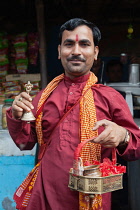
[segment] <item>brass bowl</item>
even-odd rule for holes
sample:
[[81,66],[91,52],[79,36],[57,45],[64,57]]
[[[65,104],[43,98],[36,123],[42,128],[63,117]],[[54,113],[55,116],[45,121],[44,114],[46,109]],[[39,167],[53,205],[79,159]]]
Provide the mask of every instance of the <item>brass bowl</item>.
[[90,176],[88,175],[92,176],[99,177],[101,176],[101,173],[99,169],[99,165],[91,165],[89,166],[84,166],[84,168],[83,175],[86,176]]

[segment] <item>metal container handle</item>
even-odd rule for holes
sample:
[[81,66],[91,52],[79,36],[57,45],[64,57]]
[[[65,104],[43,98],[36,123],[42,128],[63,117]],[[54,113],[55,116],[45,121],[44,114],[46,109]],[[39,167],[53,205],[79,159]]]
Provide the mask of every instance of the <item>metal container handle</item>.
[[[79,144],[78,145],[78,146],[75,151],[74,155],[74,159],[77,160],[79,159],[80,155],[80,153],[85,144],[90,141],[92,142],[96,137],[95,137],[85,140]],[[117,161],[116,150],[116,148],[112,148],[112,161],[113,165],[116,165]]]

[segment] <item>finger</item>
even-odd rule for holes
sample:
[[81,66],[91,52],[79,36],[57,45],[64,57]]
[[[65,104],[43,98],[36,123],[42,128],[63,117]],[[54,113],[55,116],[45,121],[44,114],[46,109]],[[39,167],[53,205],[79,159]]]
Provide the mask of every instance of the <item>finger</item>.
[[114,140],[113,138],[112,140],[112,136],[111,138],[109,134],[106,138],[102,139],[102,138],[101,136],[101,140],[98,141],[97,137],[92,140],[92,143],[98,143],[102,145],[104,147],[110,148],[115,147],[119,146],[117,145],[119,144],[115,141]]
[[108,125],[108,121],[106,120],[99,120],[101,121],[97,121],[94,126],[93,129],[93,130],[97,130],[98,128],[102,126],[105,127]]
[[107,145],[107,148],[110,144],[110,147],[116,147],[120,144],[119,143],[118,139],[114,133],[112,134],[111,130],[109,129],[108,129],[107,133],[105,129],[97,138],[94,138],[96,139],[92,141],[95,143],[97,143],[101,144],[101,145],[106,147]]
[[23,98],[30,102],[32,101],[32,97],[27,93],[26,92],[22,92],[18,97],[18,101],[20,98]]
[[24,99],[21,101],[16,101],[16,105],[14,106],[18,107],[17,106],[23,110],[28,112],[32,110],[30,109],[33,109],[34,108],[32,104],[26,100]]
[[23,112],[23,109],[17,105],[15,104],[17,103],[13,103],[12,108],[13,111],[22,112]]
[[105,144],[107,145],[102,145],[103,147],[108,148],[112,148],[117,147],[111,144]]
[[20,119],[23,114],[23,109],[15,104],[13,104],[12,107],[12,116],[16,119]]
[[105,141],[104,140],[101,142],[102,146],[107,147],[117,147],[118,145],[119,144],[115,141],[109,140],[109,139]]
[[103,132],[99,134],[93,141],[95,143],[100,143],[101,141],[104,142],[109,139],[110,141],[110,136],[111,130],[108,128],[107,128],[103,131],[101,131]]
[[29,110],[34,109],[34,107],[31,102],[30,102],[24,98],[23,97],[18,99],[21,99],[17,101],[16,100],[16,105],[21,107],[22,108],[28,110],[26,111],[31,111]]
[[12,110],[17,111],[23,111],[23,109],[19,106],[17,104],[18,100],[18,96],[16,96],[15,99],[12,104]]
[[16,109],[17,109],[17,106],[21,108],[22,110],[29,111],[32,109],[34,109],[34,108],[31,102],[32,98],[30,101],[30,96],[26,93],[22,92],[24,93],[19,94],[21,95],[16,96],[14,101],[13,104],[13,108]]

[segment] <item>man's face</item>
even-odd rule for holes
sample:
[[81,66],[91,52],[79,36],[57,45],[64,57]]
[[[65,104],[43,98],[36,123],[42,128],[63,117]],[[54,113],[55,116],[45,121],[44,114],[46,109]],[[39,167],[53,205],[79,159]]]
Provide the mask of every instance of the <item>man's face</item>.
[[93,35],[91,29],[84,25],[83,26],[79,26],[72,31],[69,31],[65,30],[62,35],[62,41],[61,45],[58,46],[59,59],[61,59],[62,64],[64,68],[65,74],[65,75],[70,77],[72,79],[79,76],[83,75],[88,74],[93,64],[94,60],[97,60],[98,51],[98,47],[94,45],[93,39]]

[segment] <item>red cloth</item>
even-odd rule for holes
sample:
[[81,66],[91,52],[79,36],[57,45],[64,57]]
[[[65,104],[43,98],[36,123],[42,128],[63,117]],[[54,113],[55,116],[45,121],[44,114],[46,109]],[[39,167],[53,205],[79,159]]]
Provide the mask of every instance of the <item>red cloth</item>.
[[[79,143],[79,104],[74,109],[59,126],[51,138],[51,143],[46,151],[41,164],[39,173],[27,210],[78,210],[79,206],[78,199],[78,192],[72,191],[68,188],[69,169],[73,166],[74,151]],[[139,158],[140,150],[140,132],[133,120],[127,104],[121,95],[113,89],[102,85],[93,87],[93,91],[97,114],[97,120],[108,119],[126,128],[131,132],[131,136],[129,144],[123,154],[118,153],[127,160],[135,160]],[[62,116],[78,99],[89,75],[81,76],[71,81],[67,76],[59,85],[50,96],[46,103],[45,103],[42,122],[44,141],[46,142],[55,126]],[[21,144],[26,144],[25,149],[31,149],[37,141],[35,130],[34,123],[28,124],[19,120],[12,119],[10,109],[7,113],[7,121],[10,134],[17,146]],[[110,193],[106,194],[103,194],[103,210],[110,210]],[[102,159],[106,157],[111,157],[111,149],[102,148]],[[34,112],[35,113],[38,100],[39,100],[41,93],[39,93],[34,100],[33,103],[35,107]],[[100,127],[99,134],[104,129]]]

